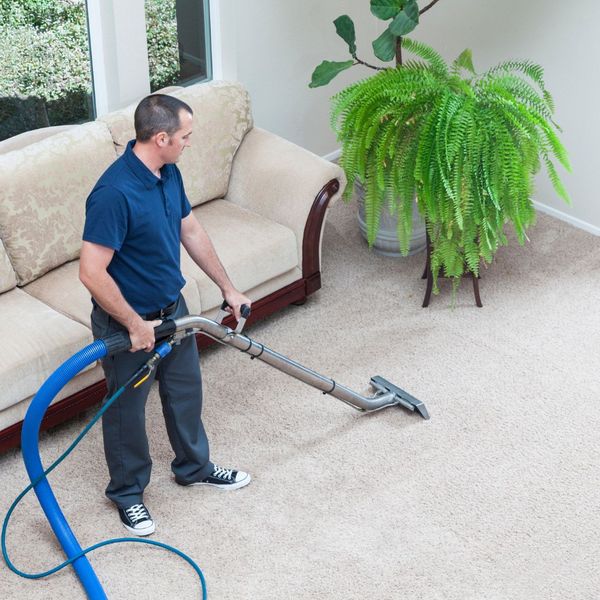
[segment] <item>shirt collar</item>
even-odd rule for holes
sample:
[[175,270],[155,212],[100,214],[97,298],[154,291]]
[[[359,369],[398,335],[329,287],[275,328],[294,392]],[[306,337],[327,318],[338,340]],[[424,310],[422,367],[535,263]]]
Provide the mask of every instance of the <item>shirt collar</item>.
[[166,181],[169,177],[169,170],[165,164],[161,169],[161,178],[156,177],[150,170],[136,155],[132,150],[136,142],[135,139],[128,142],[123,157],[128,166],[132,171],[144,185],[148,189],[154,188],[161,180]]

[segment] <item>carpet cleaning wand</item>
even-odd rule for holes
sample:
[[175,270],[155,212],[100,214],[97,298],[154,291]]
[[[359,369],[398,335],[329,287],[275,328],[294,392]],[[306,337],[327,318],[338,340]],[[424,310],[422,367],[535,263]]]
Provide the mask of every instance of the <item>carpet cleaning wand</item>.
[[[250,310],[244,311],[235,331],[221,324],[224,317],[228,314],[225,310],[229,306],[224,302],[215,321],[199,316],[188,316],[172,321],[173,332],[176,338],[182,334],[188,335],[190,329],[196,330],[223,344],[232,346],[249,355],[253,359],[258,359],[281,371],[338,399],[363,412],[370,412],[390,406],[397,405],[419,413],[424,419],[429,419],[429,414],[424,404],[404,390],[396,386],[380,376],[373,376],[369,382],[376,393],[372,396],[363,396],[327,377],[321,375],[241,334]],[[162,326],[167,326],[168,320]]]
[[[229,307],[225,301],[215,320],[192,315],[173,320],[166,320],[155,329],[156,341],[161,341],[148,361],[141,366],[117,392],[103,404],[102,408],[71,445],[51,466],[44,470],[39,454],[38,441],[41,422],[48,407],[60,390],[85,367],[98,360],[130,349],[131,344],[127,331],[120,332],[94,342],[63,363],[44,383],[32,401],[25,418],[22,431],[22,444],[23,458],[31,483],[12,504],[4,520],[1,541],[3,556],[9,568],[21,576],[32,579],[44,577],[72,564],[89,598],[96,600],[105,600],[106,596],[98,579],[85,555],[98,547],[118,542],[133,542],[150,544],[170,550],[183,558],[196,570],[202,585],[202,598],[206,598],[206,585],[202,573],[193,560],[177,549],[162,543],[138,538],[122,538],[106,541],[82,550],[59,506],[46,477],[75,447],[108,408],[129,385],[139,385],[171,350],[172,346],[185,337],[199,332],[222,344],[231,346],[265,363],[338,399],[363,412],[370,412],[398,404],[429,419],[429,414],[424,404],[403,390],[379,376],[372,377],[370,383],[376,393],[372,396],[364,396],[291,360],[244,335],[241,333],[251,309],[245,305],[241,307],[241,317],[235,330],[221,323]],[[64,563],[44,573],[28,574],[18,570],[9,559],[6,549],[6,532],[9,519],[17,504],[30,489],[34,490],[55,534],[68,558]]]

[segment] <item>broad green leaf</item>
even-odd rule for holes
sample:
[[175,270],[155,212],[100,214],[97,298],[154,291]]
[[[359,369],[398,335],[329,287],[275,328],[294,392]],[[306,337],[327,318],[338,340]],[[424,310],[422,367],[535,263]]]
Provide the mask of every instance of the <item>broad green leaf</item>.
[[351,67],[355,63],[351,60],[342,62],[330,61],[325,60],[315,69],[312,75],[312,79],[309,87],[313,88],[326,85],[341,72]]
[[472,51],[469,49],[465,49],[459,56],[455,61],[455,65],[463,68],[474,74],[476,74],[473,63],[472,56]]
[[406,0],[371,0],[371,13],[382,20],[387,20],[395,17],[400,11],[404,5]]
[[396,54],[396,43],[397,37],[392,34],[389,27],[372,43],[374,52],[376,57],[383,61],[390,61],[394,59]]
[[356,46],[356,38],[354,22],[352,20],[348,15],[342,15],[335,20],[334,23],[338,35],[348,43],[350,54],[354,57],[357,49]]
[[403,36],[414,30],[419,21],[419,11],[418,6],[415,0],[410,0],[406,4],[403,9],[394,19],[390,25],[390,29],[393,34],[397,36]]

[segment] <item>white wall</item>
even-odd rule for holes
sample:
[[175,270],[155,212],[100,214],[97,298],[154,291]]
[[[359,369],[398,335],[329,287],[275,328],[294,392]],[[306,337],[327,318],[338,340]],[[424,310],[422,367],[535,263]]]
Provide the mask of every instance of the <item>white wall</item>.
[[[236,78],[248,88],[251,95],[256,124],[295,142],[320,155],[331,153],[339,147],[329,126],[329,98],[349,83],[375,72],[363,67],[355,67],[339,76],[329,86],[313,89],[308,88],[313,69],[323,60],[346,60],[350,58],[347,45],[335,32],[333,20],[343,14],[349,14],[356,23],[360,58],[374,60],[370,42],[377,37],[377,20],[370,17],[369,0],[305,0],[292,2],[281,0],[217,0],[214,4],[221,14],[220,34],[222,38],[223,49],[227,54],[222,74],[224,78]],[[235,47],[234,57],[230,45],[233,39]]]
[[600,38],[597,33],[600,16],[600,5],[594,0],[579,0],[575,3],[541,0],[504,0],[500,2],[492,0],[440,0],[432,9],[423,15],[421,24],[413,36],[432,45],[448,58],[453,59],[468,46],[473,50],[475,68],[481,71],[503,60],[513,58],[530,59],[544,66],[547,88],[553,96],[556,106],[555,119],[563,130],[561,138],[569,153],[573,170],[572,174],[559,171],[573,202],[571,208],[558,198],[545,174],[538,177],[535,199],[551,212],[561,211],[560,217],[600,236],[600,194],[596,188],[597,175],[600,171],[600,156],[594,142],[596,136],[600,139],[600,112],[597,108],[600,90],[600,70],[596,64],[600,55]]
[[[545,66],[547,87],[554,96],[557,108],[556,119],[564,131],[562,138],[571,157],[574,174],[565,174],[563,180],[573,199],[573,207],[568,207],[558,199],[546,177],[539,176],[536,199],[550,211],[560,211],[559,216],[600,235],[600,204],[597,200],[595,174],[600,171],[600,160],[594,144],[596,134],[600,139],[600,111],[596,110],[600,88],[600,71],[595,63],[600,53],[600,38],[596,32],[600,16],[600,5],[592,0],[580,0],[576,3],[535,0],[440,0],[425,16],[413,36],[431,44],[451,60],[467,46],[473,50],[476,69],[481,70],[508,58],[528,58]],[[385,25],[370,14],[368,0],[211,0],[211,18],[214,77],[242,81],[250,91],[256,123],[321,155],[329,155],[340,147],[329,127],[330,97],[349,83],[375,73],[364,67],[354,67],[336,78],[329,86],[315,89],[308,88],[312,70],[324,59],[346,61],[349,57],[345,43],[336,35],[332,21],[341,14],[349,14],[355,21],[358,38],[358,56],[375,64],[371,44]],[[150,91],[145,38],[144,0],[88,0],[88,8],[96,29],[91,35],[98,113],[102,114],[134,101]]]
[[[596,30],[600,17],[600,5],[592,0],[580,0],[576,3],[535,0],[440,0],[424,17],[414,36],[430,43],[448,58],[453,58],[467,46],[473,50],[476,68],[480,70],[508,58],[528,58],[545,66],[547,87],[554,96],[557,108],[556,119],[564,131],[562,138],[572,159],[573,173],[562,178],[573,199],[573,207],[568,207],[557,198],[545,177],[539,177],[536,199],[551,209],[564,212],[561,216],[600,235],[600,204],[596,199],[595,175],[600,169],[599,159],[594,146],[594,135],[600,136],[600,113],[594,109],[600,89],[600,71],[596,65],[600,44]],[[348,54],[344,42],[336,35],[332,21],[341,14],[348,14],[355,20],[359,41],[358,55],[365,60],[373,59],[371,41],[379,35],[383,24],[369,13],[369,0],[305,0],[293,2],[281,0],[214,0],[224,18],[219,26],[226,60],[221,74],[227,78],[236,78],[245,84],[251,93],[256,123],[321,155],[326,155],[340,147],[329,128],[329,98],[345,84],[374,72],[363,67],[354,67],[326,87],[313,90],[307,87],[313,68],[324,59],[347,60]]]

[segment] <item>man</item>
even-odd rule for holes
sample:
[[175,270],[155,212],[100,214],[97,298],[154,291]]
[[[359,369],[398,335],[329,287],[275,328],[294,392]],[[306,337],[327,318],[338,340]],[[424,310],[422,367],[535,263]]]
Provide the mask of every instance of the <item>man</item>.
[[[130,352],[104,359],[103,366],[110,397],[147,358],[154,345],[154,327],[167,317],[175,319],[189,313],[180,291],[185,283],[180,268],[180,241],[194,260],[220,288],[234,315],[239,319],[241,305],[251,301],[232,285],[204,229],[193,214],[184,190],[181,173],[175,164],[190,141],[192,130],[192,110],[187,104],[171,96],[156,94],[142,100],[135,111],[136,140],[130,141],[123,155],[112,164],[101,177],[88,198],[80,262],[80,279],[93,296],[92,327],[94,337],[101,338],[120,330],[128,331],[132,346]],[[174,347],[149,379],[138,387],[127,389],[103,416],[104,449],[110,477],[106,494],[117,506],[122,523],[130,533],[144,536],[154,532],[155,525],[143,501],[143,493],[150,480],[151,463],[145,426],[145,405],[153,378],[157,380],[168,436],[175,455],[171,465],[177,483],[181,485],[210,485],[225,489],[237,489],[250,483],[250,476],[242,471],[221,468],[210,462],[208,440],[201,420],[202,388],[198,354],[194,337],[190,336]]]

